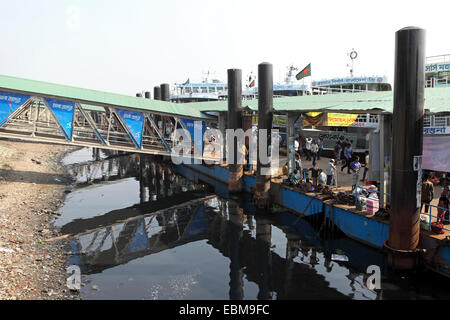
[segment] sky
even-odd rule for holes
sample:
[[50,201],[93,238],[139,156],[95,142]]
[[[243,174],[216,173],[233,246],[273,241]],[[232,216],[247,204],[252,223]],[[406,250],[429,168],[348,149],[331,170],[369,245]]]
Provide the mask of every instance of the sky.
[[244,77],[252,72],[256,75],[259,62],[271,62],[274,69],[274,83],[281,82],[290,64],[300,69],[311,63],[312,76],[306,79],[305,84],[317,80],[349,76],[350,53],[354,48],[358,55],[354,63],[354,76],[386,75],[391,84],[394,80],[395,33],[404,27],[414,26],[426,29],[426,56],[450,54],[448,14],[450,10],[450,1],[404,1],[400,0],[354,1],[323,0],[319,1],[254,0],[174,0],[156,1],[134,0],[123,1],[111,0],[0,0],[0,32],[2,43],[0,53],[0,74],[130,95],[143,91],[153,91],[153,87],[165,83],[200,82],[208,70],[213,77],[226,82],[226,70],[233,68],[241,69]]

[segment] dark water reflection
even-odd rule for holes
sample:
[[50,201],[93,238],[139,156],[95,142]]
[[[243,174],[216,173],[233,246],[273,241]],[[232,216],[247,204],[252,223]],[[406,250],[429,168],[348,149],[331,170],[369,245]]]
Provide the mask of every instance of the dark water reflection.
[[[127,156],[113,165],[114,170],[123,171],[122,178],[116,180],[104,179],[97,173],[97,183],[84,183],[83,177],[79,175],[82,186],[70,194],[62,210],[63,214],[58,223],[64,233],[76,234],[69,243],[73,254],[68,263],[80,265],[85,285],[80,292],[84,299],[365,299],[411,299],[450,298],[445,286],[441,289],[433,285],[434,275],[426,273],[427,281],[396,278],[387,273],[385,255],[353,241],[338,232],[323,228],[323,217],[318,216],[307,221],[287,212],[266,215],[256,212],[249,194],[237,200],[225,199],[210,194],[210,186],[195,183],[174,173],[173,168],[154,159],[149,159],[144,167],[139,165],[139,159],[134,156]],[[378,265],[383,269],[382,290],[370,290],[365,287],[366,278],[365,271],[369,265]],[[332,261],[333,254],[347,257],[348,261]],[[136,175],[142,169],[147,179],[136,179]],[[82,172],[75,168],[73,172]]]

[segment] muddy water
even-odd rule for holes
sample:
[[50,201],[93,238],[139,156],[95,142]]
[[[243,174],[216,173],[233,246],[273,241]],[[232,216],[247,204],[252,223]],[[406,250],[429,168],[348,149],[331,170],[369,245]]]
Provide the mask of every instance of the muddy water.
[[[237,200],[224,199],[212,194],[210,186],[195,183],[187,177],[178,176],[172,166],[154,158],[147,159],[142,169],[137,156],[120,156],[95,153],[90,149],[82,149],[66,157],[65,164],[69,166],[77,185],[62,207],[62,215],[57,222],[63,233],[72,234],[69,250],[73,253],[68,262],[81,268],[83,285],[80,294],[85,299],[334,299],[353,299],[364,300],[387,299],[450,299],[449,281],[430,273],[423,273],[415,277],[402,277],[391,274],[387,268],[384,254],[353,241],[338,232],[322,229],[323,216],[305,220],[282,210],[269,216],[257,214],[248,194]],[[366,287],[367,269],[372,264],[381,268],[381,290],[371,290]],[[139,180],[140,169],[144,171],[145,179]]]

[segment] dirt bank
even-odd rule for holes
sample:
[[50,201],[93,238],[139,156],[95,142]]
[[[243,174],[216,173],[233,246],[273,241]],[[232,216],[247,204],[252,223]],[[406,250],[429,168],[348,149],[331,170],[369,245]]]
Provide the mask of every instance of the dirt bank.
[[0,299],[68,299],[73,298],[66,288],[65,262],[66,258],[62,243],[46,242],[44,240],[57,236],[56,232],[52,230],[51,225],[57,215],[57,210],[64,198],[69,180],[64,174],[60,161],[64,154],[74,148],[65,146],[0,140]]

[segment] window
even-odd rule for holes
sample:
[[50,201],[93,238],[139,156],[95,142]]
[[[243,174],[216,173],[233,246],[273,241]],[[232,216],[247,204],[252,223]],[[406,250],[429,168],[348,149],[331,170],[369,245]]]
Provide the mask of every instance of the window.
[[199,87],[193,87],[193,93],[199,93]]
[[429,115],[425,115],[424,118],[424,127],[431,127],[431,116]]
[[378,115],[374,115],[372,113],[369,117],[369,122],[372,123],[378,123]]
[[434,125],[435,127],[446,126],[447,122],[447,116],[441,116],[435,115],[434,118]]
[[207,92],[207,87],[201,87],[201,92],[203,93],[207,93],[208,91]]
[[356,120],[356,122],[365,123],[367,120],[367,115],[365,114],[359,114]]

